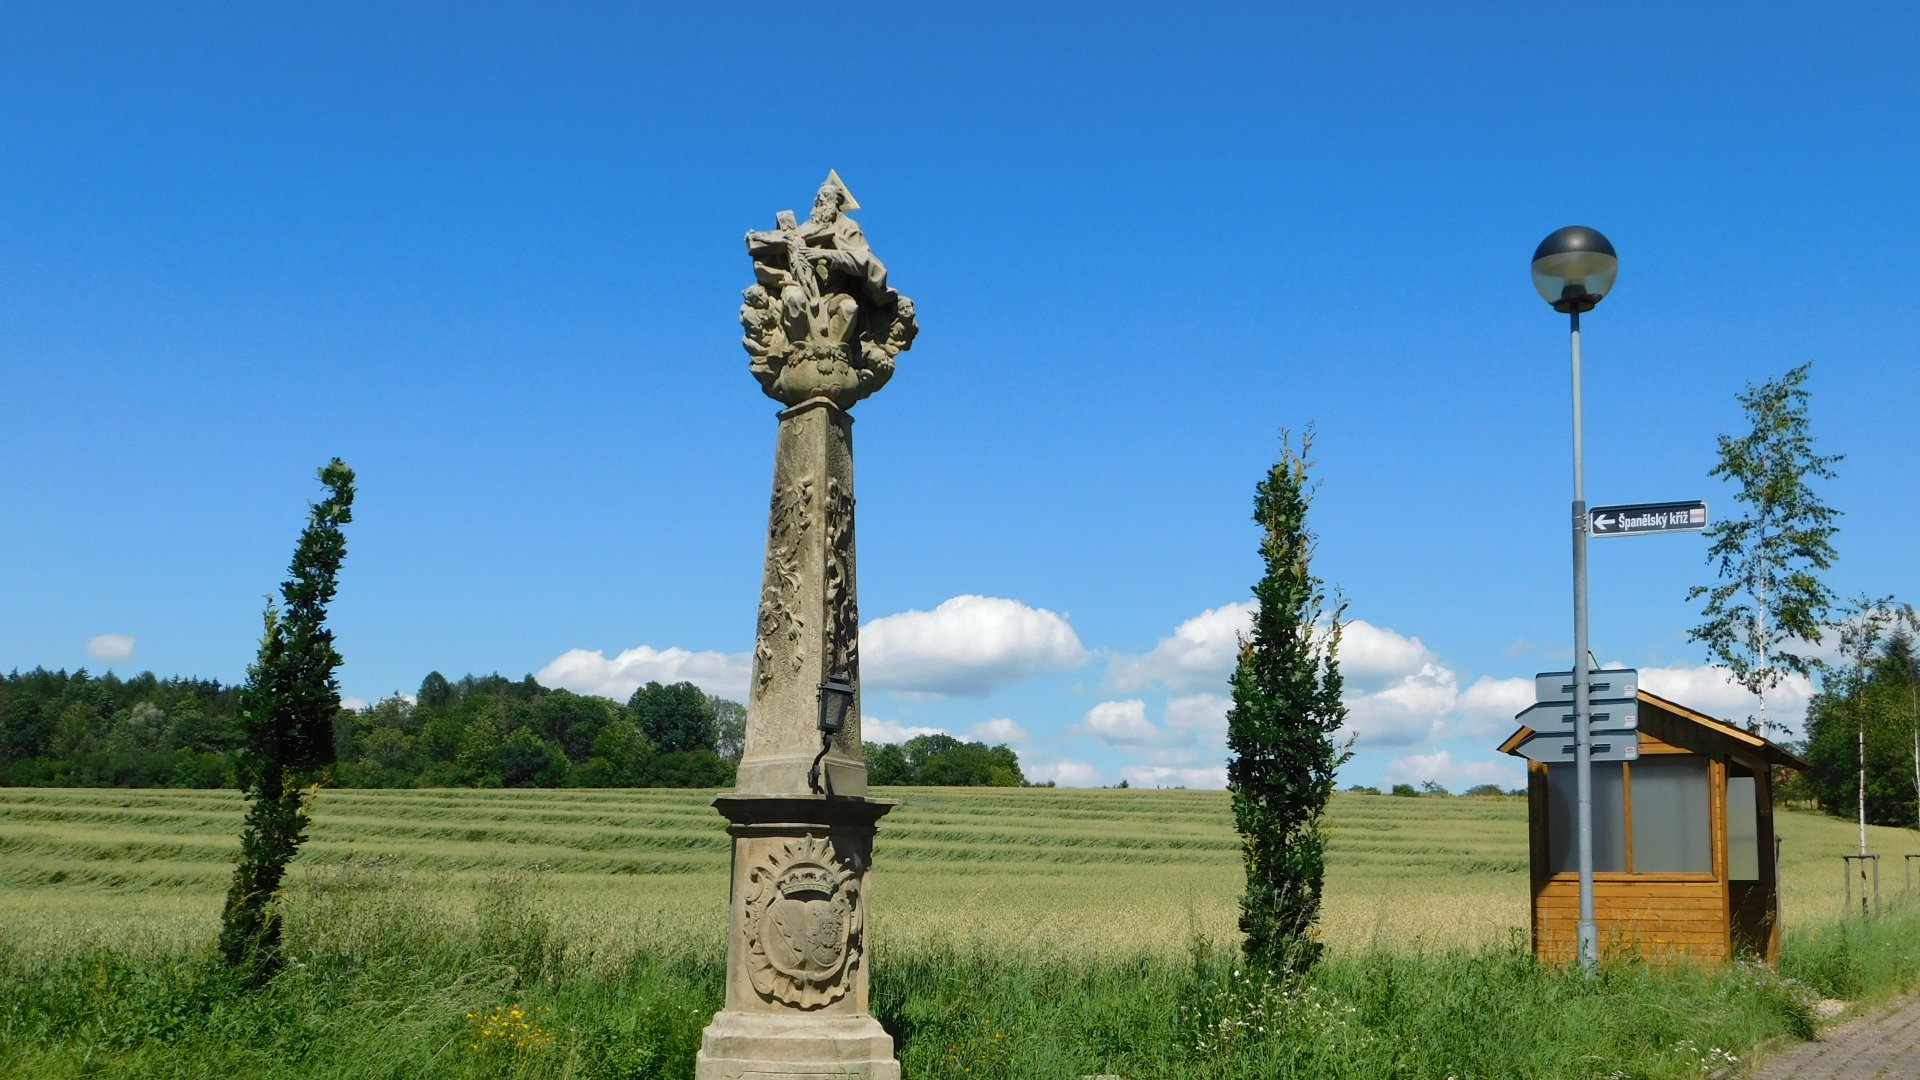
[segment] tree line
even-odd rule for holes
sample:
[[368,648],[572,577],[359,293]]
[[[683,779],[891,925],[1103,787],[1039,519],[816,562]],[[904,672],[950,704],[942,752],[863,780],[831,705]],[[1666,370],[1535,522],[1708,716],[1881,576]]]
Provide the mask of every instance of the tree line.
[[[449,679],[436,671],[426,675],[413,698],[395,694],[362,709],[338,708],[331,724],[332,783],[351,788],[448,787],[729,787],[743,746],[746,708],[688,683],[647,683],[623,702],[542,686],[530,675],[515,681],[497,674]],[[208,679],[37,669],[0,675],[0,785],[235,788],[245,735],[236,709],[239,688]],[[1026,783],[1012,749],[929,734],[901,744],[864,744],[871,783],[891,785],[1016,786]]]
[[1811,767],[1788,787],[1786,796],[1810,799],[1835,816],[1861,815],[1868,824],[1908,827],[1920,826],[1920,662],[1912,632],[1902,627],[1866,648],[1857,663],[1845,665],[1833,673],[1808,707],[1805,740],[1798,748]]

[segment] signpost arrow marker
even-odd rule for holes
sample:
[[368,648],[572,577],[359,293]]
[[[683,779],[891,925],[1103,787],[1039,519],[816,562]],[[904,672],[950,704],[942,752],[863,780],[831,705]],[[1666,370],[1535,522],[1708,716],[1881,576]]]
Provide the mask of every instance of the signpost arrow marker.
[[[1545,763],[1570,763],[1576,761],[1577,749],[1574,736],[1570,733],[1550,732],[1536,732],[1525,740],[1516,748],[1519,753],[1533,761]],[[1591,753],[1590,760],[1594,763],[1633,761],[1639,757],[1637,736],[1633,733],[1619,733],[1605,736],[1595,733],[1590,740]]]
[[[1596,735],[1603,732],[1623,732],[1637,730],[1637,698],[1589,700],[1589,730]],[[1516,716],[1517,720],[1541,733],[1555,733],[1563,737],[1569,736],[1575,723],[1575,713],[1571,702],[1542,702],[1528,708]]]
[[[1590,698],[1631,699],[1638,693],[1638,671],[1631,668],[1613,668],[1609,669],[1589,669],[1588,676]],[[1536,701],[1542,703],[1558,703],[1572,706],[1574,693],[1573,674],[1570,670],[1536,673]]]
[[1592,508],[1588,513],[1589,532],[1595,536],[1626,536],[1679,531],[1700,531],[1708,525],[1707,502],[1693,501],[1608,506]]

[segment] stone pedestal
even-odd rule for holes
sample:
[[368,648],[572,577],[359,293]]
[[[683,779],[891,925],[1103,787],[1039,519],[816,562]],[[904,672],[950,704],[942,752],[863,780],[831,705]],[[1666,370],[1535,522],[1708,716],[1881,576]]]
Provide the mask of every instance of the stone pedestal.
[[870,904],[870,867],[875,824],[896,803],[865,798],[794,795],[722,795],[714,804],[729,820],[733,859],[726,1005],[704,1032],[695,1080],[845,1080],[899,1080],[892,1039],[870,1014],[866,927]]

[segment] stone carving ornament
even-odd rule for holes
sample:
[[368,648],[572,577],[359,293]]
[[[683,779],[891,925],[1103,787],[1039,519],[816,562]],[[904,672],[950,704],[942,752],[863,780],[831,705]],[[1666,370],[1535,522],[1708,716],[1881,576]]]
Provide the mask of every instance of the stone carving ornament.
[[808,512],[812,502],[813,477],[801,475],[789,484],[775,487],[770,515],[768,562],[760,604],[755,644],[757,679],[763,688],[773,677],[782,657],[792,672],[800,672],[806,659],[803,641],[806,622],[795,601],[802,582],[801,556],[805,535],[812,523]]
[[757,993],[803,1009],[820,1008],[846,995],[849,974],[858,966],[863,948],[858,873],[842,863],[827,840],[805,837],[787,842],[761,859],[749,872],[745,908],[745,933],[748,974]]
[[851,680],[858,671],[858,620],[857,601],[852,584],[854,577],[854,498],[838,478],[829,478],[826,504],[827,558],[824,576],[825,604],[827,615],[827,671],[841,678]]
[[791,210],[776,214],[776,229],[747,232],[746,245],[753,262],[756,283],[745,290],[740,315],[751,371],[768,395],[789,406],[822,397],[844,409],[881,388],[891,378],[898,353],[909,349],[918,331],[913,302],[888,286],[886,268],[870,251],[860,226],[844,213],[859,206],[837,174],[831,171],[817,193],[808,221],[799,222]]

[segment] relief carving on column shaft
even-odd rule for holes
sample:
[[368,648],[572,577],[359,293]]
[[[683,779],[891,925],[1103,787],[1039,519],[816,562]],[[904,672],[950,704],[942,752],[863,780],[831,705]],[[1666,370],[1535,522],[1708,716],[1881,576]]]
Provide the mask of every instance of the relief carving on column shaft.
[[776,667],[784,663],[796,674],[805,664],[805,618],[800,607],[805,537],[812,524],[813,476],[805,474],[777,485],[772,497],[766,570],[756,628],[755,661],[758,685],[764,689],[774,676]]
[[827,482],[825,515],[826,543],[826,563],[824,577],[824,596],[827,625],[827,672],[857,686],[858,674],[858,616],[854,566],[854,499],[849,487],[836,477],[830,477]]
[[757,861],[748,874],[743,928],[749,977],[758,994],[804,1010],[829,1005],[847,994],[851,976],[861,961],[864,949],[858,860],[843,860],[828,840],[804,837],[786,842]]

